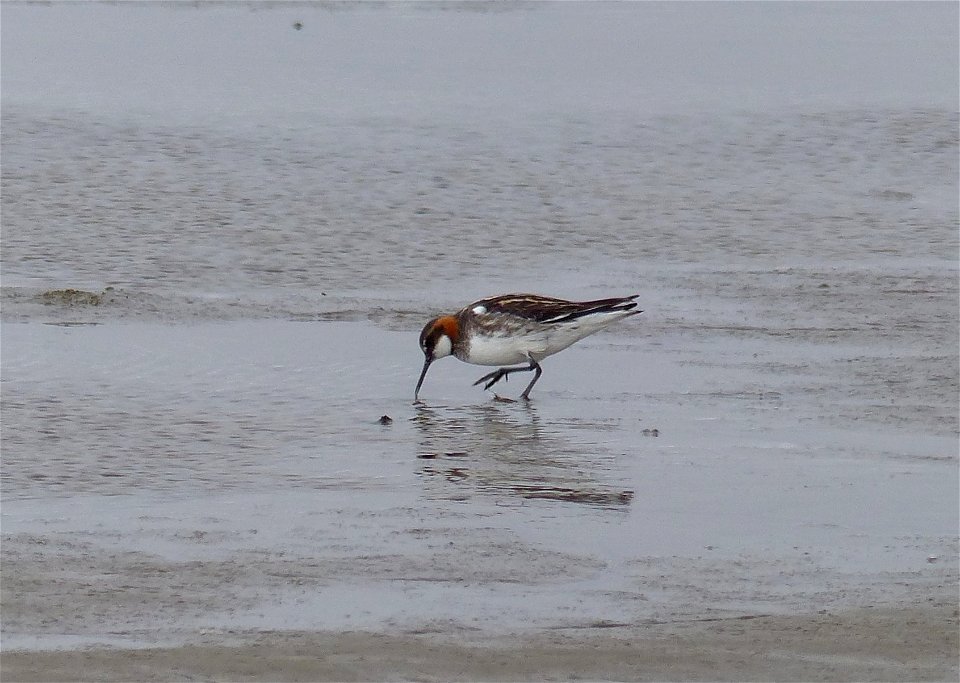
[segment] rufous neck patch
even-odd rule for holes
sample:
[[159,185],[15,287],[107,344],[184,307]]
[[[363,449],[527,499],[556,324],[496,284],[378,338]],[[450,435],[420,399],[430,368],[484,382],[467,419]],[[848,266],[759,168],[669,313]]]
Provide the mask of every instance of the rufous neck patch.
[[452,342],[456,342],[459,338],[460,334],[460,326],[455,316],[443,316],[438,318],[435,324],[435,329],[440,329]]

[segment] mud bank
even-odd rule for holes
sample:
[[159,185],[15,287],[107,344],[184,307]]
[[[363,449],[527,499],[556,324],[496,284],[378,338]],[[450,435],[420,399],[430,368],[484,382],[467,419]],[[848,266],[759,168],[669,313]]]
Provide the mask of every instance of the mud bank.
[[271,632],[232,635],[243,643],[144,649],[100,649],[60,652],[15,652],[2,655],[5,681],[141,680],[152,681],[226,680],[347,681],[390,680],[768,680],[955,680],[957,676],[957,614],[953,595],[944,595],[925,606],[884,609],[859,609],[827,614],[725,619],[588,630],[580,634],[565,631],[484,643],[465,642],[451,633],[390,635],[361,632],[333,633]]

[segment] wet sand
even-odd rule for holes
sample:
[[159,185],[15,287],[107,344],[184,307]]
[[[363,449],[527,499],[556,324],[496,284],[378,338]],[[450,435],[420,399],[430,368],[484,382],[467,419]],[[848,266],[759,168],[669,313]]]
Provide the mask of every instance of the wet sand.
[[[518,679],[957,680],[958,488],[957,6],[952,4],[818,5],[658,4],[3,3],[2,497],[2,680],[514,680]],[[470,384],[487,370],[444,359],[433,366],[416,407],[410,401],[422,358],[415,339],[425,320],[481,297],[512,290],[583,299],[637,293],[644,312],[547,360],[530,404],[502,402]],[[497,386],[502,397],[517,397],[523,380]]]
[[[825,681],[956,680],[957,612],[952,590],[940,599],[924,607],[893,609],[866,609],[787,617],[762,616],[610,628],[596,626],[579,633],[560,631],[535,637],[503,638],[484,643],[464,643],[449,634],[390,635],[362,632],[334,633],[272,632],[230,636],[244,644],[200,644],[181,647],[130,650],[100,649],[58,652],[4,653],[4,681],[69,681],[81,679],[109,681],[274,680],[297,681],[447,680],[452,681],[489,680],[796,680]],[[222,635],[208,634],[204,640],[223,640]]]

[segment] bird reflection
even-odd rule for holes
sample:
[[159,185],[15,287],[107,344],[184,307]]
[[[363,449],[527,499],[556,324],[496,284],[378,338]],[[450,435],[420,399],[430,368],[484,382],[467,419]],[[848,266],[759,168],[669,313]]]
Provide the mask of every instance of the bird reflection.
[[596,452],[596,447],[576,443],[542,421],[534,403],[489,403],[453,407],[416,404],[413,422],[419,433],[418,458],[421,462],[419,470],[431,494],[451,499],[466,499],[475,494],[507,495],[515,499],[545,499],[607,507],[621,507],[631,503],[634,492],[615,488],[602,480],[616,476],[611,455]]

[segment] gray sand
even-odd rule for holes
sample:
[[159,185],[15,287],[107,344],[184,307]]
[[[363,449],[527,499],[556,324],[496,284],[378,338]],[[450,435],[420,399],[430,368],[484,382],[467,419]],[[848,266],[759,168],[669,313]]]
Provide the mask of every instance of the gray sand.
[[[2,127],[2,675],[4,680],[548,679],[956,680],[958,673],[958,203],[958,6],[954,3],[817,4],[555,3],[300,4],[296,3],[2,3]],[[417,407],[410,402],[422,358],[415,340],[425,320],[484,296],[513,290],[584,299],[637,293],[644,312],[547,360],[530,404],[500,402],[470,383],[489,370],[445,359],[431,369]],[[523,380],[496,387],[515,399]]]

